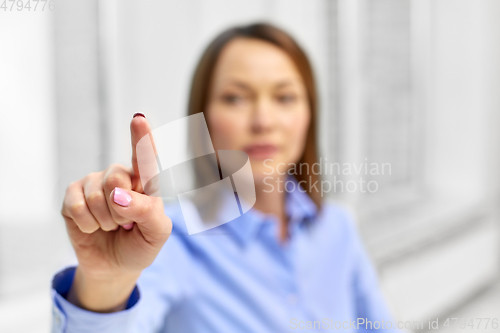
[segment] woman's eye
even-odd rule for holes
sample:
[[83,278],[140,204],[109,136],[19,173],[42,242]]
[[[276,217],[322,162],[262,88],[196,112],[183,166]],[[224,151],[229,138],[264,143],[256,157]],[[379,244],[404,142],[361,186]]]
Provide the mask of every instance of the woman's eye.
[[279,95],[277,98],[279,102],[285,104],[289,104],[295,102],[297,98],[294,94],[282,94],[284,95]]
[[244,100],[243,97],[237,95],[231,94],[227,94],[222,97],[223,101],[228,104],[236,104],[240,103]]

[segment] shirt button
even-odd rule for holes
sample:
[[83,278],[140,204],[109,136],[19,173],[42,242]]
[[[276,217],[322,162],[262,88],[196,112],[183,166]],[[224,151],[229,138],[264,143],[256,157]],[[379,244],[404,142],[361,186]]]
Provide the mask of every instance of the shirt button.
[[287,296],[287,300],[290,305],[296,305],[298,301],[298,299],[297,295],[292,293]]

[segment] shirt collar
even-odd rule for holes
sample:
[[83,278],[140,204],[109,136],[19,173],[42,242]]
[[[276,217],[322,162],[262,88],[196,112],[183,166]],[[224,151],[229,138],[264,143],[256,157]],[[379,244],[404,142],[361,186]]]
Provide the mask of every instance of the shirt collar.
[[[290,230],[299,228],[314,221],[318,212],[318,208],[306,192],[293,176],[288,176],[285,184],[287,184],[285,194],[285,211],[289,219],[289,226]],[[266,223],[275,223],[275,216],[271,214],[265,214],[253,208],[241,216],[221,226],[225,228],[237,238],[242,244],[246,244],[250,239],[256,236],[261,227]]]
[[318,209],[316,205],[300,184],[297,181],[294,176],[290,176],[286,179],[289,184],[293,183],[295,186],[287,185],[287,187],[290,191],[286,192],[286,202],[285,206],[286,212],[290,220],[294,220],[299,222],[303,222],[309,220],[314,219],[318,213]]

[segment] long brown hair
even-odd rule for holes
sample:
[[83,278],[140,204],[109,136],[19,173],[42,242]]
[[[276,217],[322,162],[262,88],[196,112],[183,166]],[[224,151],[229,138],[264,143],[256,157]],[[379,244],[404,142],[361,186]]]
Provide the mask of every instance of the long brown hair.
[[[308,170],[311,170],[313,164],[317,162],[317,147],[316,140],[317,133],[316,129],[317,115],[317,99],[315,81],[311,65],[304,51],[292,37],[284,31],[270,24],[264,23],[256,23],[250,25],[230,28],[217,36],[208,46],[200,59],[193,75],[188,107],[188,115],[192,115],[200,112],[206,112],[210,86],[213,72],[222,49],[232,40],[238,38],[250,38],[262,40],[270,43],[280,48],[288,54],[296,66],[303,80],[307,92],[309,105],[311,116],[304,151],[299,161],[299,167],[303,163],[308,165]],[[320,177],[313,173],[309,175],[304,175],[300,173],[295,176],[297,180],[305,182],[306,186],[303,187],[317,207],[321,207],[321,196],[319,191],[310,191],[310,184],[319,183]]]

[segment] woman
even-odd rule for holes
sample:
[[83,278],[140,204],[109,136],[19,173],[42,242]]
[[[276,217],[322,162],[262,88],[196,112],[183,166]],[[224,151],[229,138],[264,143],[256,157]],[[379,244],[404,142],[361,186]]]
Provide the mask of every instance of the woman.
[[300,174],[294,177],[284,174],[283,167],[294,163],[311,165],[317,160],[316,139],[317,105],[313,74],[306,55],[291,37],[277,28],[264,23],[226,30],[207,47],[193,76],[188,114],[204,113],[215,150],[239,150],[248,153],[254,178],[256,198],[254,207],[241,217],[206,232],[210,237],[189,236],[181,212],[177,205],[164,206],[160,198],[145,195],[140,180],[136,149],[137,141],[151,131],[143,114],[135,114],[131,123],[133,171],[115,164],[103,171],[91,174],[69,186],[64,201],[62,212],[79,264],[56,275],[53,283],[55,331],[90,332],[279,332],[297,329],[319,329],[368,330],[390,319],[376,281],[376,275],[366,255],[351,219],[341,208],[324,202],[314,184],[319,178],[314,174]]

